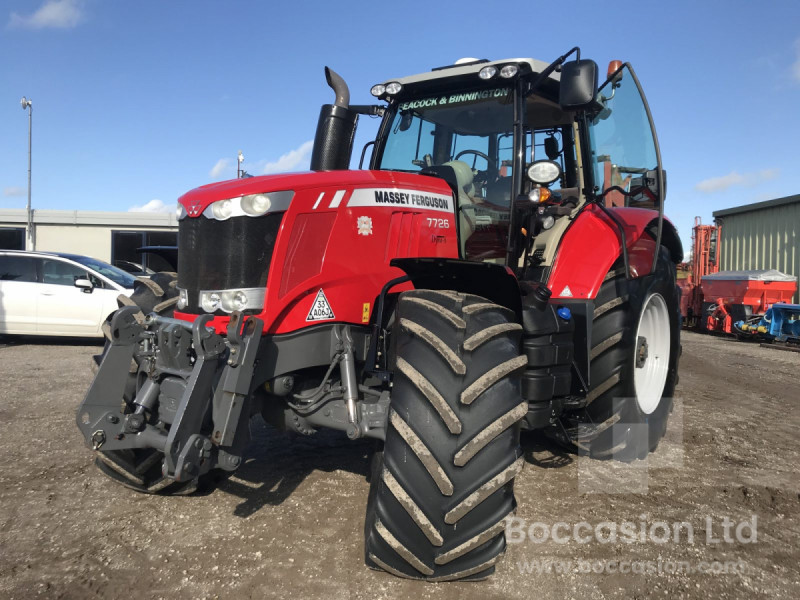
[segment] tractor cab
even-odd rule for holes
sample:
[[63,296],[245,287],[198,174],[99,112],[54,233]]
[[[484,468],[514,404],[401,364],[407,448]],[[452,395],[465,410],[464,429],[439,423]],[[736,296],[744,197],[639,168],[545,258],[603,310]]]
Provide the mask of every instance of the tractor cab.
[[[462,259],[505,264],[508,254],[508,238],[514,199],[529,194],[536,187],[548,190],[544,195],[560,200],[566,194],[573,207],[577,207],[579,182],[575,148],[575,117],[573,112],[561,108],[558,103],[559,75],[555,72],[537,94],[525,95],[519,84],[548,66],[530,59],[517,59],[510,61],[472,61],[373,86],[372,94],[389,101],[389,109],[378,137],[371,167],[439,176],[450,182],[458,201],[458,234]],[[537,161],[547,161],[547,179],[535,185],[523,171]],[[386,89],[397,91],[390,96]]]
[[645,100],[630,65],[614,61],[609,65],[608,78],[598,91],[596,63],[586,60],[548,64],[531,58],[494,61],[468,59],[418,75],[390,80],[372,87],[372,95],[388,102],[369,168],[416,173],[444,178],[450,184],[457,202],[457,227],[461,259],[510,265],[519,275],[540,273],[554,262],[558,245],[570,222],[590,200],[602,207],[633,207],[660,209],[663,199],[657,143]]

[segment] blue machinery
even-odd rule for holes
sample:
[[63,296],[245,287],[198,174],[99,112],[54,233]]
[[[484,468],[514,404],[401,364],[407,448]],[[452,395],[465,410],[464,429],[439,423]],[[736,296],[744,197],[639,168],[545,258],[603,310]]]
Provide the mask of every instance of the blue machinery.
[[781,342],[793,341],[800,344],[800,304],[775,303],[758,321],[739,321],[733,324],[735,329],[740,335],[749,335],[770,341]]

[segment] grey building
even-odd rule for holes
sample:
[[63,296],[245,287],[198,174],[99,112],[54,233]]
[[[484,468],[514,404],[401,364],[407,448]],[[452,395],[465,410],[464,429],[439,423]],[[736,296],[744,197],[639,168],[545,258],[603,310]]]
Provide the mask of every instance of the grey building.
[[[147,245],[176,245],[178,225],[175,213],[77,211],[61,210],[38,210],[33,213],[34,246],[34,250],[65,252],[86,255],[112,263],[123,261],[147,264],[156,271],[165,270],[165,266],[159,263],[159,257],[150,254],[143,258],[136,252],[137,248]],[[0,209],[0,249],[26,249],[26,237],[25,233],[27,218],[25,209]]]
[[[716,225],[721,226],[720,233],[719,262],[720,270],[776,269],[789,275],[800,278],[800,194],[713,212]],[[799,295],[795,292],[794,303],[800,302]]]

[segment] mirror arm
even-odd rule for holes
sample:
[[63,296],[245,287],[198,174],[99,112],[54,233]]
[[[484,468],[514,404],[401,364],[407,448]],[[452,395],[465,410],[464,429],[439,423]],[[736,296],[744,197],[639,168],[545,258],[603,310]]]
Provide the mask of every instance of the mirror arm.
[[349,108],[350,110],[359,114],[371,116],[383,116],[387,108],[381,105],[350,105]]
[[528,96],[559,67],[562,65],[571,54],[576,53],[577,60],[580,60],[580,48],[576,46],[557,59],[541,72],[533,82],[528,82],[523,91],[523,96]]

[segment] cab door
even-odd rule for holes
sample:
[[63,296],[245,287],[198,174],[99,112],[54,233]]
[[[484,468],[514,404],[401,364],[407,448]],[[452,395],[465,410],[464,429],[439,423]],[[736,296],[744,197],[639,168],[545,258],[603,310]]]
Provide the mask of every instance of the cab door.
[[[604,202],[607,207],[627,206],[659,210],[664,201],[665,185],[651,183],[653,179],[661,177],[660,153],[654,127],[646,100],[632,67],[626,63],[614,72],[600,88],[597,97],[603,108],[593,116],[589,125],[591,148],[591,162],[593,169],[595,186],[605,193]],[[626,191],[629,195],[610,189],[615,186]],[[647,191],[656,188],[655,193]]]

